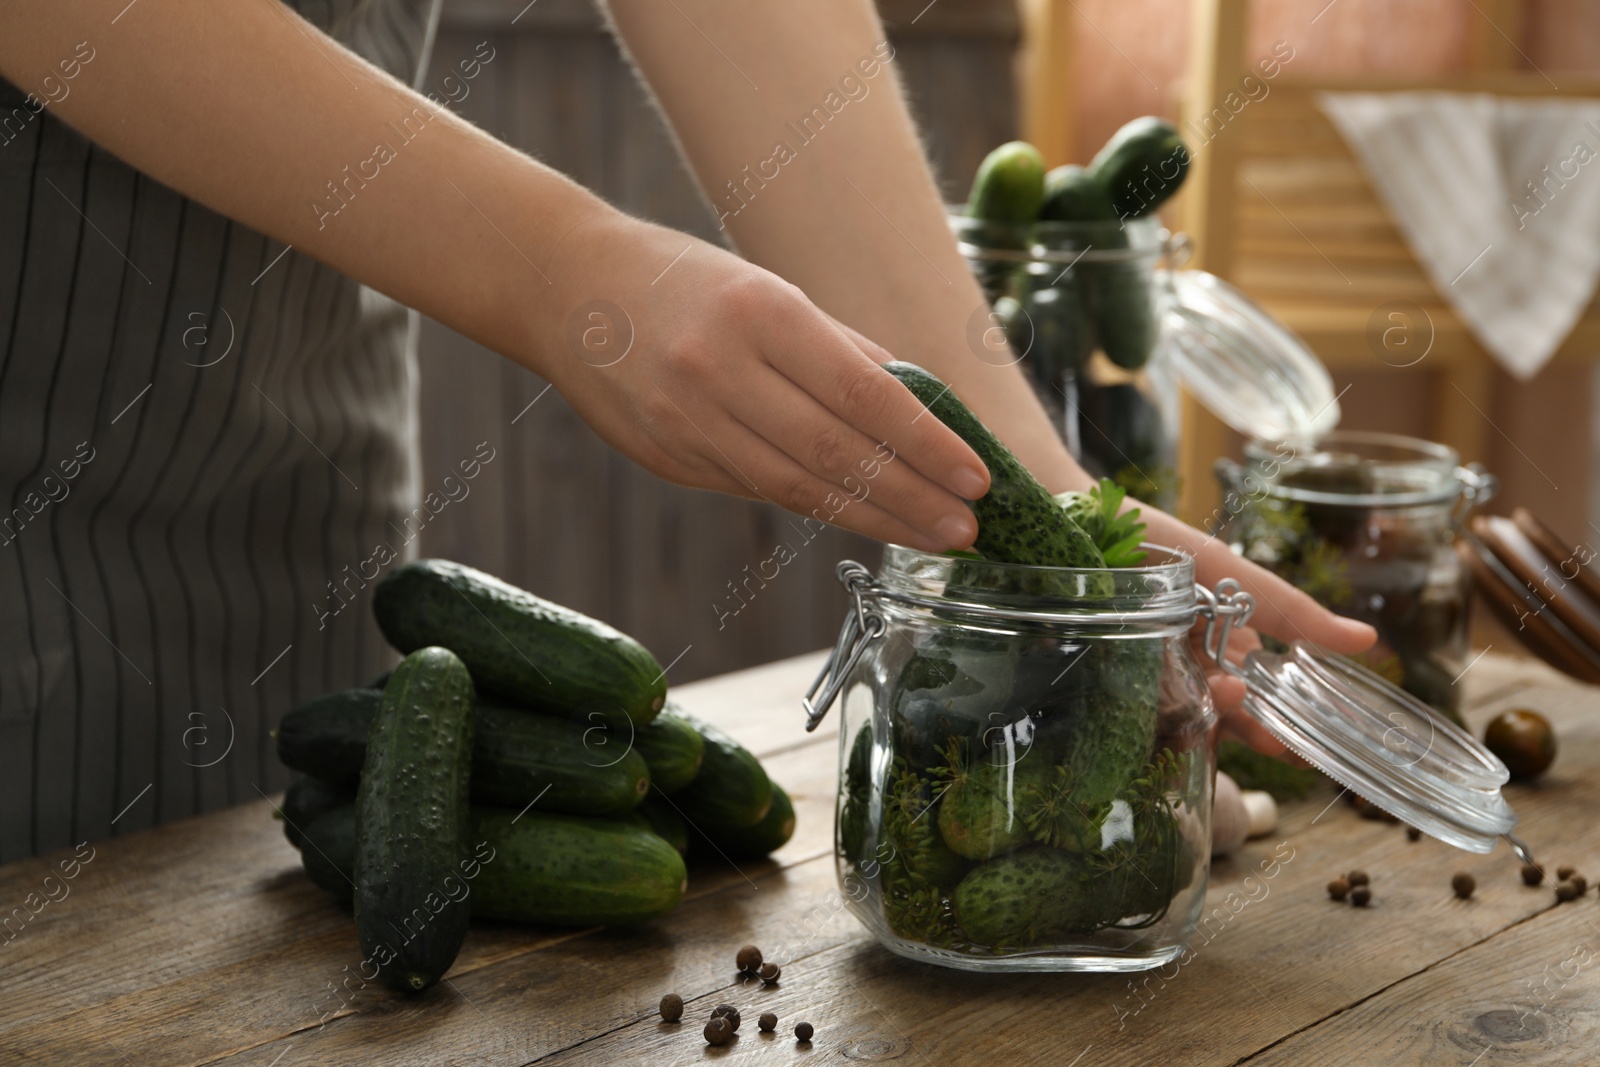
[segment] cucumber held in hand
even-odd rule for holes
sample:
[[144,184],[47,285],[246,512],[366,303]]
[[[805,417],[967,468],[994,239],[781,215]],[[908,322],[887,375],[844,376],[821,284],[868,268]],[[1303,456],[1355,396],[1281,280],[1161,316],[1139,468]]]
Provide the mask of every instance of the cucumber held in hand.
[[679,712],[700,733],[704,743],[704,755],[700,771],[689,785],[672,796],[672,803],[692,825],[702,824],[741,827],[753,827],[767,815],[773,801],[773,788],[763,768],[755,756],[728,735],[694,716]]
[[[679,904],[686,888],[686,871],[680,854],[656,833],[625,820],[542,813],[536,810],[521,814],[505,809],[475,806],[471,809],[470,856],[462,858],[447,909],[469,906],[473,917],[487,920],[577,927],[644,922],[670,912]],[[312,882],[344,900],[351,897],[350,875],[355,851],[355,808],[345,807],[324,814],[307,827],[301,859]]]
[[703,761],[705,745],[701,735],[676,706],[669,701],[658,716],[649,723],[637,728],[634,734],[634,748],[642,757],[649,770],[650,782],[655,792],[664,795],[676,793],[691,783],[698,774]]
[[[626,748],[628,725],[602,727],[487,700],[478,701],[472,748],[471,798],[476,802],[520,809],[536,799],[541,811],[604,816],[627,811],[641,802],[652,782],[644,753]],[[311,698],[284,714],[277,733],[278,756],[286,766],[334,783],[354,784],[360,776],[370,731],[384,693],[371,689],[358,689]],[[617,745],[601,744],[620,731]],[[654,728],[654,723],[635,729],[640,733]]]
[[1117,217],[1135,218],[1150,214],[1177,191],[1186,176],[1190,161],[1189,150],[1171,122],[1152,116],[1132,120],[1119,129],[1095,156],[1088,169],[1107,194]]
[[1054,499],[1024,466],[966,407],[941,380],[916,365],[904,362],[890,362],[883,368],[904,384],[931,412],[972,447],[989,471],[991,484],[989,492],[971,505],[980,527],[974,548],[988,561],[1052,567],[1105,568],[1105,561],[1087,533],[1073,523]]
[[445,560],[417,560],[400,567],[376,586],[373,611],[386,638],[403,653],[431,644],[446,646],[462,658],[479,687],[517,703],[562,712],[597,712],[641,725],[651,720],[665,703],[665,674],[656,659],[632,638],[599,621],[540,598],[475,569]]
[[462,661],[447,648],[427,647],[411,653],[395,670],[385,690],[370,735],[356,803],[355,920],[361,947],[385,985],[404,992],[418,992],[436,983],[452,964],[468,929],[468,909],[445,896],[466,851],[471,753],[475,700],[473,681]]

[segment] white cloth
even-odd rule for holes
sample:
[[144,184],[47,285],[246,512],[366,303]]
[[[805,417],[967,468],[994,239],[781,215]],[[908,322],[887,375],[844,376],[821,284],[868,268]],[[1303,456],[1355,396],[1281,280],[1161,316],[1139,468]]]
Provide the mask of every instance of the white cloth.
[[1319,104],[1362,163],[1378,195],[1438,291],[1495,359],[1518,379],[1532,378],[1563,342],[1592,297],[1600,270],[1600,100],[1508,97],[1437,92],[1320,93]]

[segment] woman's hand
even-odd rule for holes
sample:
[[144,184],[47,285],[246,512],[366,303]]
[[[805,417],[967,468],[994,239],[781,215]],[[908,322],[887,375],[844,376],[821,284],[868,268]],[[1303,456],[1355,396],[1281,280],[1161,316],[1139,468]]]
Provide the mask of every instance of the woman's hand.
[[542,351],[535,365],[605,440],[654,473],[675,483],[760,499],[881,540],[937,551],[968,547],[976,535],[976,522],[965,502],[988,491],[988,474],[975,453],[878,365],[892,356],[818,310],[798,288],[726,251],[681,233],[616,214],[581,226],[563,238],[547,272],[552,282],[535,320]]

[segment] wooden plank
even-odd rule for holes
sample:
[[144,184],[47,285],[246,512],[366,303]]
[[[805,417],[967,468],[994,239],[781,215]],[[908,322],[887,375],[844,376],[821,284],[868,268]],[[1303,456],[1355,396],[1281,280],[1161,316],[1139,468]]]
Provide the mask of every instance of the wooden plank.
[[1073,88],[1076,10],[1067,0],[1020,0],[1023,22],[1023,46],[1020,59],[1021,103],[1023,138],[1036,146],[1043,156],[1047,167],[1058,166],[1075,160],[1076,115]]

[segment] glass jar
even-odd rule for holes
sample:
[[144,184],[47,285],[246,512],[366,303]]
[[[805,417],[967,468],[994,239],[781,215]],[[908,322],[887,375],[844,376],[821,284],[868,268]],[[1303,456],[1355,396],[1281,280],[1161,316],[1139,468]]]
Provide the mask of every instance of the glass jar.
[[857,917],[898,954],[971,970],[1139,970],[1176,958],[1204,899],[1210,849],[1213,704],[1187,636],[1198,612],[1191,558],[1153,546],[1144,566],[1110,570],[1038,568],[937,556],[890,546],[877,581],[859,564],[841,564],[841,579],[857,598],[814,724],[835,694],[841,695],[841,783],[836,824],[840,883]]
[[1454,683],[1467,665],[1471,580],[1454,548],[1457,529],[1467,510],[1491,497],[1498,483],[1478,467],[1460,467],[1456,452],[1443,445],[1385,433],[1336,431],[1320,436],[1314,446],[1259,442],[1247,444],[1245,466],[1221,459],[1215,467],[1226,497],[1215,533],[1245,557],[1274,571],[1336,612],[1370,623],[1378,630],[1378,643],[1361,662],[1459,723],[1460,688]]
[[1161,343],[1162,323],[1170,289],[1156,271],[1163,259],[1186,256],[1186,240],[1171,237],[1155,217],[1101,222],[1042,222],[1021,226],[969,218],[952,209],[949,220],[960,249],[993,307],[975,320],[968,340],[981,359],[1002,365],[1021,361],[1038,396],[1072,455],[1095,477],[1110,477],[1139,499],[1167,509],[1176,502],[1178,487],[1176,460],[1180,390]]

